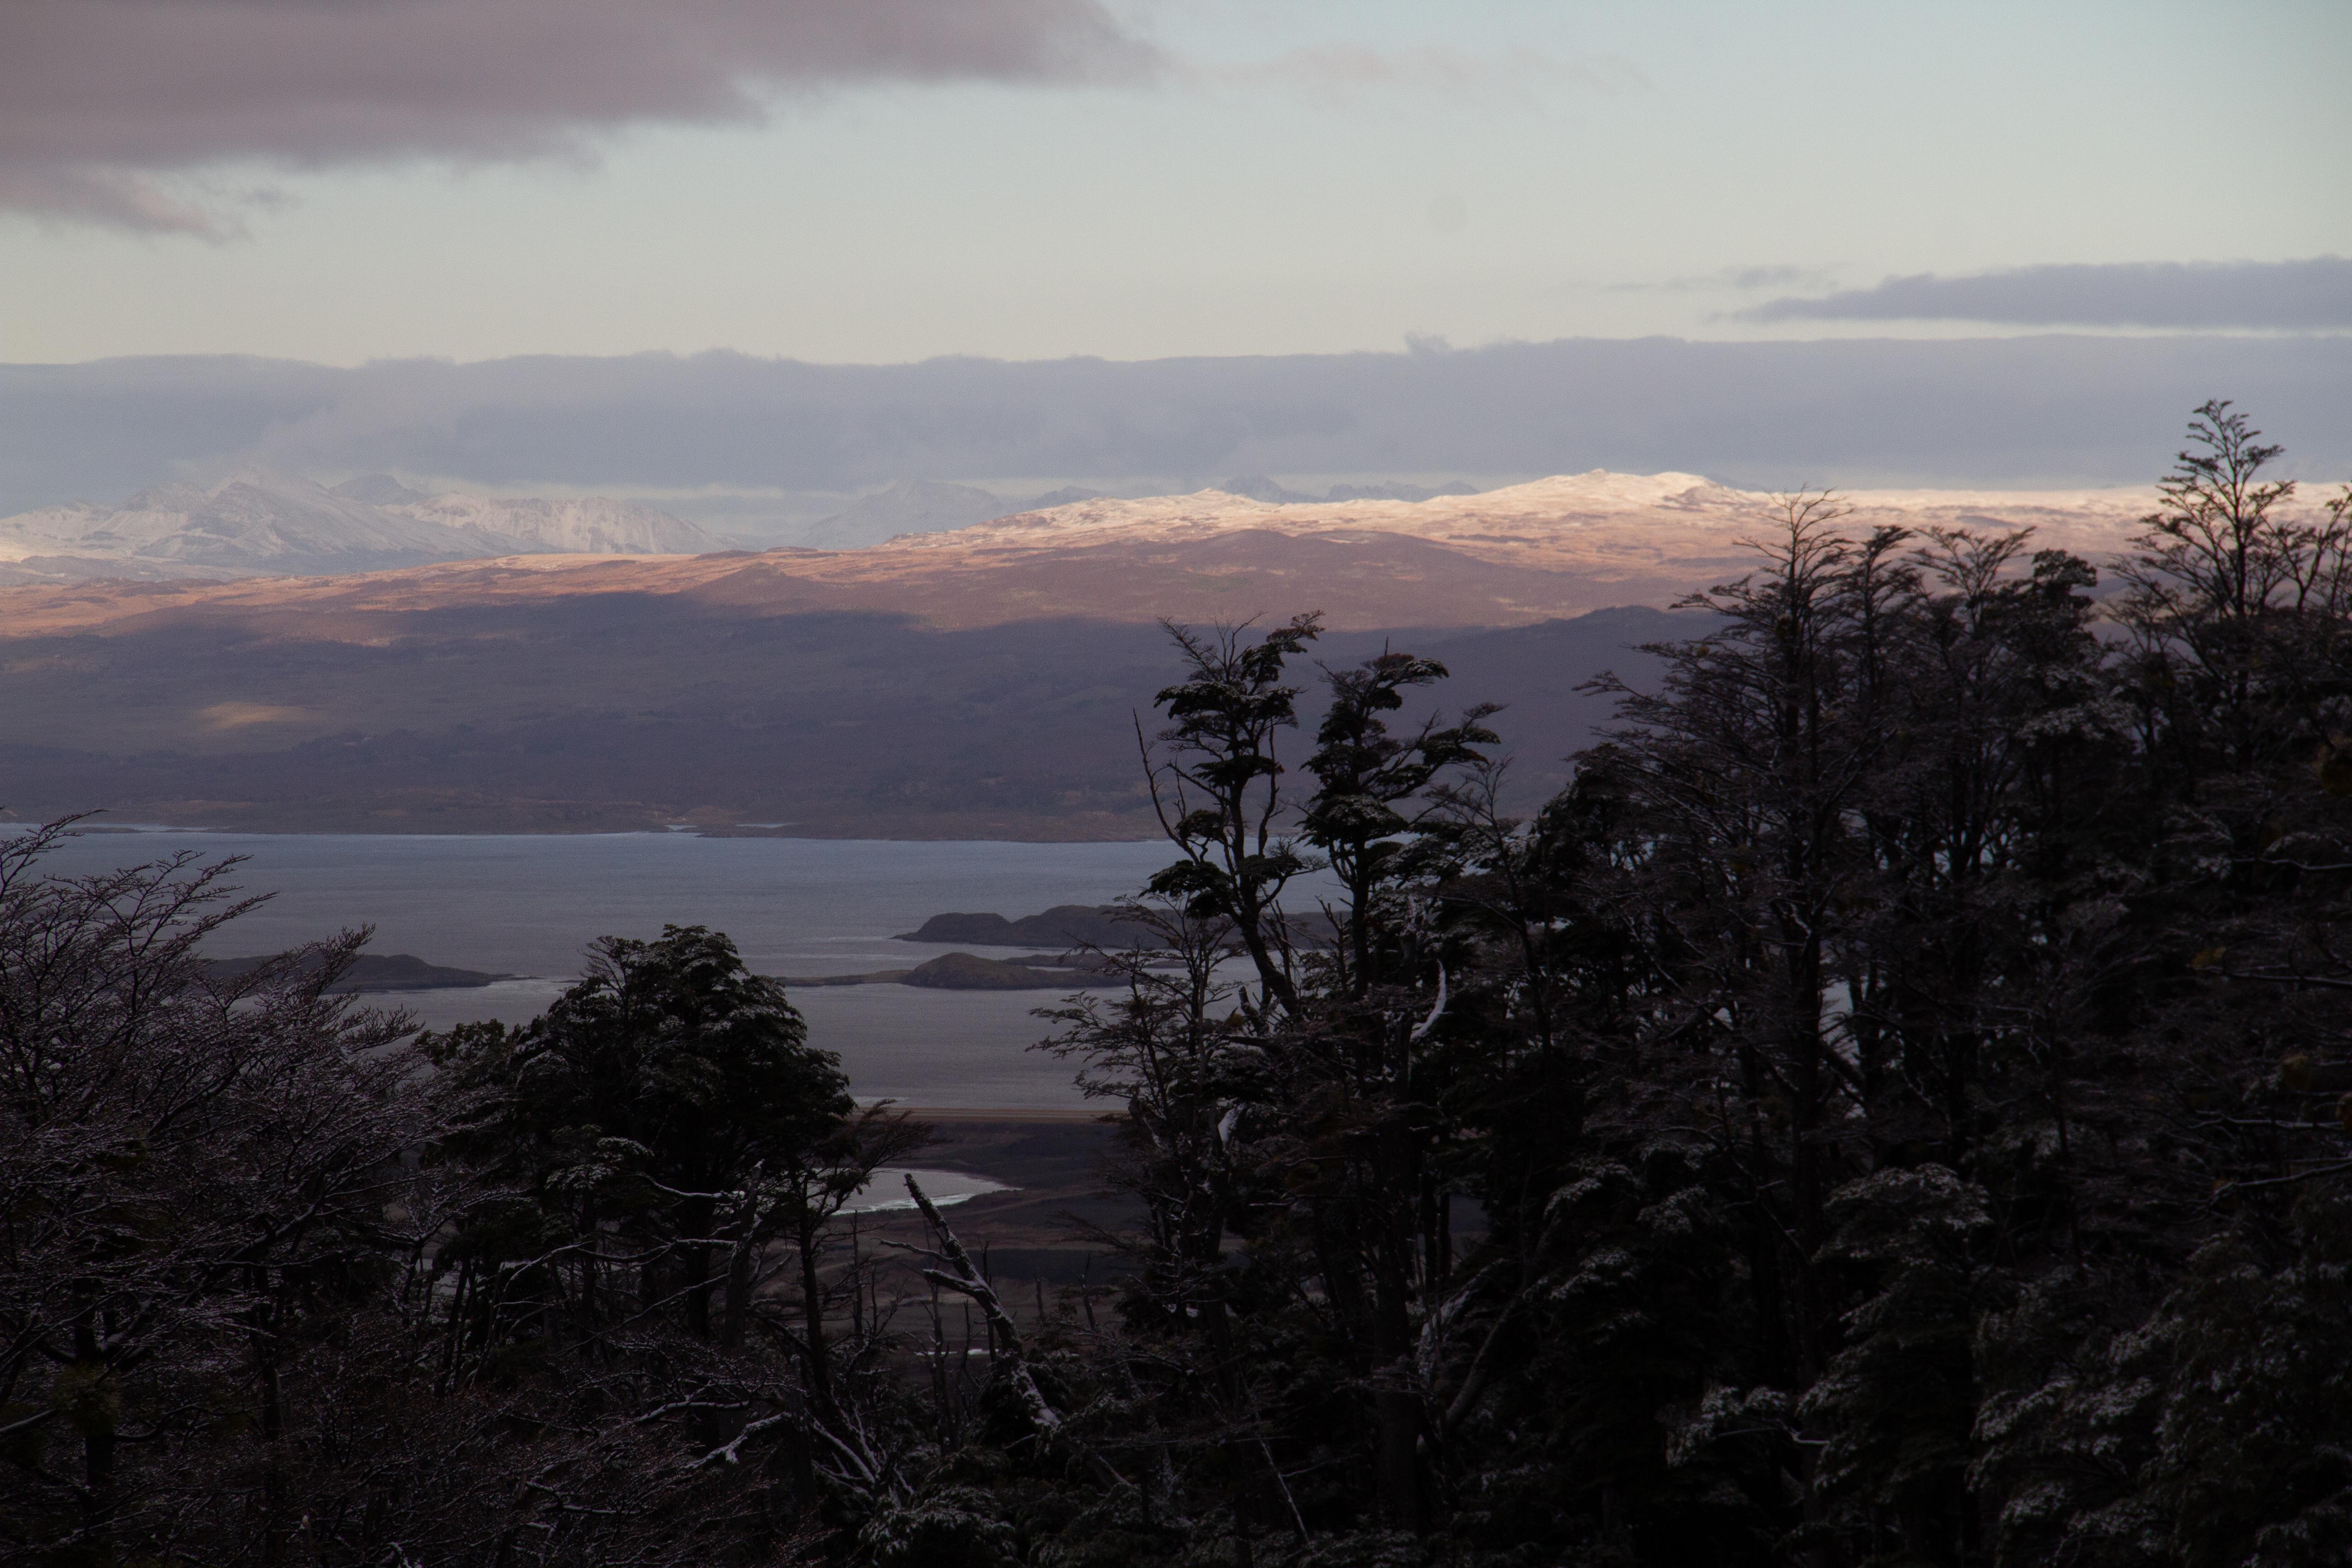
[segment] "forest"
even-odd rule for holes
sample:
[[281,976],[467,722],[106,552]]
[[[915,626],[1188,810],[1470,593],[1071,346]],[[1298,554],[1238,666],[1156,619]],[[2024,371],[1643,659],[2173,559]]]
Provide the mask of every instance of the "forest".
[[[1407,650],[1323,668],[1318,622],[1171,630],[1181,672],[1138,729],[1171,860],[1124,908],[1151,945],[1101,955],[1126,981],[1044,1008],[1040,1032],[1117,1127],[1109,1181],[1142,1217],[1098,1244],[1123,1267],[1055,1300],[1012,1302],[919,1190],[926,1248],[857,1246],[844,1214],[876,1170],[906,1163],[929,1134],[901,1111],[860,1104],[784,994],[707,928],[600,942],[585,974],[538,1020],[424,1034],[332,991],[363,931],[230,975],[201,955],[247,905],[230,867],[180,858],[79,880],[43,871],[64,823],[0,840],[0,1558],[49,1565],[860,1564],[862,1568],[1540,1568],[1540,1564],[2313,1566],[2352,1562],[2352,498],[2304,503],[2243,413],[2200,408],[2134,554],[2097,567],[2011,531],[1862,529],[1824,492],[1793,496],[1745,576],[1700,595],[1647,689],[1603,681],[1618,717],[1558,795],[1524,821],[1504,812],[1511,720]],[[985,1325],[978,1351],[950,1353],[947,1310]]]

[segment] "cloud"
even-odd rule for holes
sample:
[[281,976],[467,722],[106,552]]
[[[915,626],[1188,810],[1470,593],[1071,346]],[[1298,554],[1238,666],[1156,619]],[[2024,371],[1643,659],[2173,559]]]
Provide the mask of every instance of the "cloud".
[[349,369],[225,356],[129,359],[75,365],[0,365],[0,515],[81,497],[115,503],[145,485],[248,462],[329,476],[383,470],[472,485],[690,491],[703,487],[844,492],[898,479],[1212,482],[1232,473],[1488,479],[1591,469],[1695,471],[1751,486],[2142,483],[2167,466],[2186,412],[2210,396],[2235,397],[2287,451],[2296,472],[2328,480],[2352,474],[2352,339],[2198,336],[1771,342],[1585,340],[1397,353],[1119,362],[943,360],[896,366],[817,365],[730,353],[382,363]]
[[1833,277],[1828,268],[1781,264],[1724,267],[1707,273],[1673,278],[1659,281],[1622,282],[1607,286],[1613,292],[1755,291],[1767,289],[1825,287]]
[[181,177],[228,161],[257,161],[290,170],[423,159],[462,163],[583,155],[602,134],[635,122],[758,122],[777,93],[876,81],[1080,81],[1134,79],[1157,69],[1157,55],[1094,0],[10,0],[0,18],[0,205],[50,220],[219,237],[235,230],[235,203],[184,185]]
[[1651,90],[1654,85],[1635,62],[1620,56],[1593,55],[1563,61],[1535,48],[1517,48],[1488,56],[1434,45],[1387,51],[1361,45],[1338,44],[1294,49],[1261,64],[1194,72],[1202,82],[1231,81],[1245,87],[1271,85],[1321,100],[1343,100],[1371,91],[1403,91],[1459,99],[1499,93],[1524,98],[1546,88],[1567,87],[1609,95]]
[[1754,321],[1961,321],[2000,324],[2301,331],[2352,328],[2352,260],[2328,256],[2303,260],[2271,262],[2048,265],[1952,278],[1929,274],[1888,278],[1873,288],[1843,290],[1819,298],[1780,298],[1739,313],[1739,319]]

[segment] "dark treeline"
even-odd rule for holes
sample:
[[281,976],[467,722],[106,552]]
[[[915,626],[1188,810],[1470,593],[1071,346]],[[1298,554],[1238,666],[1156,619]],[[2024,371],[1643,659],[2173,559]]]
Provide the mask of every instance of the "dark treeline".
[[[1139,1201],[1119,1283],[1011,1311],[934,1210],[923,1255],[877,1251],[845,1222],[852,1194],[927,1136],[888,1110],[860,1110],[782,994],[703,929],[600,944],[588,974],[540,1020],[422,1037],[326,990],[360,936],[229,977],[194,953],[237,910],[218,868],[175,861],[84,882],[44,877],[39,834],[0,850],[0,1552],[60,1563],[1178,1565],[1900,1564],[2332,1564],[2352,1552],[2352,496],[2296,511],[2255,431],[2222,404],[2201,409],[2144,541],[2101,600],[2093,567],[2011,533],[1848,533],[1829,497],[1801,497],[1689,640],[1532,821],[1502,815],[1501,714],[1403,722],[1446,672],[1405,651],[1315,673],[1316,620],[1177,635],[1184,677],[1162,694],[1151,777],[1176,860],[1127,907],[1156,946],[1110,956],[1130,984],[1051,1010],[1054,1048],[1122,1121],[1112,1180]],[[967,1357],[944,1323],[970,1307],[986,1348]],[[1310,737],[1295,704],[1314,678],[1329,702]]]

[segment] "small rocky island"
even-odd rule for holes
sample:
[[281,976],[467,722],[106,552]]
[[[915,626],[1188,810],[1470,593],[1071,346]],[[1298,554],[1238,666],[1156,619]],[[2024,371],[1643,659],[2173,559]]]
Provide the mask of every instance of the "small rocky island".
[[899,934],[895,940],[915,942],[1057,950],[999,960],[957,950],[906,968],[836,976],[784,977],[788,985],[802,986],[893,984],[936,989],[994,991],[1095,988],[1125,984],[1124,978],[1079,952],[1086,949],[1115,951],[1150,944],[1153,934],[1143,925],[1121,919],[1118,907],[1068,904],[1013,920],[997,913],[950,912],[929,917],[918,931]]
[[995,960],[954,951],[909,968],[835,976],[783,976],[787,986],[801,987],[891,984],[945,990],[990,991],[1093,988],[1125,984],[1124,977],[1097,968],[1073,966],[1050,955],[1034,954],[1013,960]]
[[918,931],[899,934],[895,940],[931,943],[1009,947],[1119,950],[1153,943],[1153,932],[1140,924],[1121,918],[1118,906],[1069,905],[1055,906],[1038,914],[1012,919],[994,913],[948,913],[932,916]]

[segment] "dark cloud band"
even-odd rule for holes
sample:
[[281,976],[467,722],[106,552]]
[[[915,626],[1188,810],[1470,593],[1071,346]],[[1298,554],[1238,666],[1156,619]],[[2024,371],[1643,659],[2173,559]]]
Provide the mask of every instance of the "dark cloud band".
[[1584,470],[1695,470],[1745,486],[2144,482],[2168,462],[2184,412],[2213,395],[2238,398],[2307,475],[2331,479],[2352,473],[2352,336],[2021,337],[1951,342],[1706,342],[1590,340],[1402,353],[1114,362],[945,360],[899,366],[825,366],[725,353],[377,363],[349,369],[231,357],[149,359],[0,368],[0,514],[81,496],[111,502],[185,469],[246,460],[327,475],[382,469],[487,485],[847,490],[899,479],[1213,481],[1232,474],[1495,477]]
[[1890,278],[1873,288],[1840,291],[1822,298],[1777,298],[1739,314],[1752,321],[1940,321],[2021,325],[2316,331],[2352,327],[2352,261],[2330,256],[2295,261],[2212,264],[2162,263],[2040,266],[1964,277],[1916,276]]
[[1152,69],[1155,57],[1094,0],[14,0],[0,11],[0,205],[55,218],[163,230],[215,231],[226,221],[216,205],[192,201],[154,178],[240,159],[294,168],[414,158],[496,160],[576,153],[600,132],[632,122],[756,121],[776,91],[876,80],[1085,80],[1129,77]]

